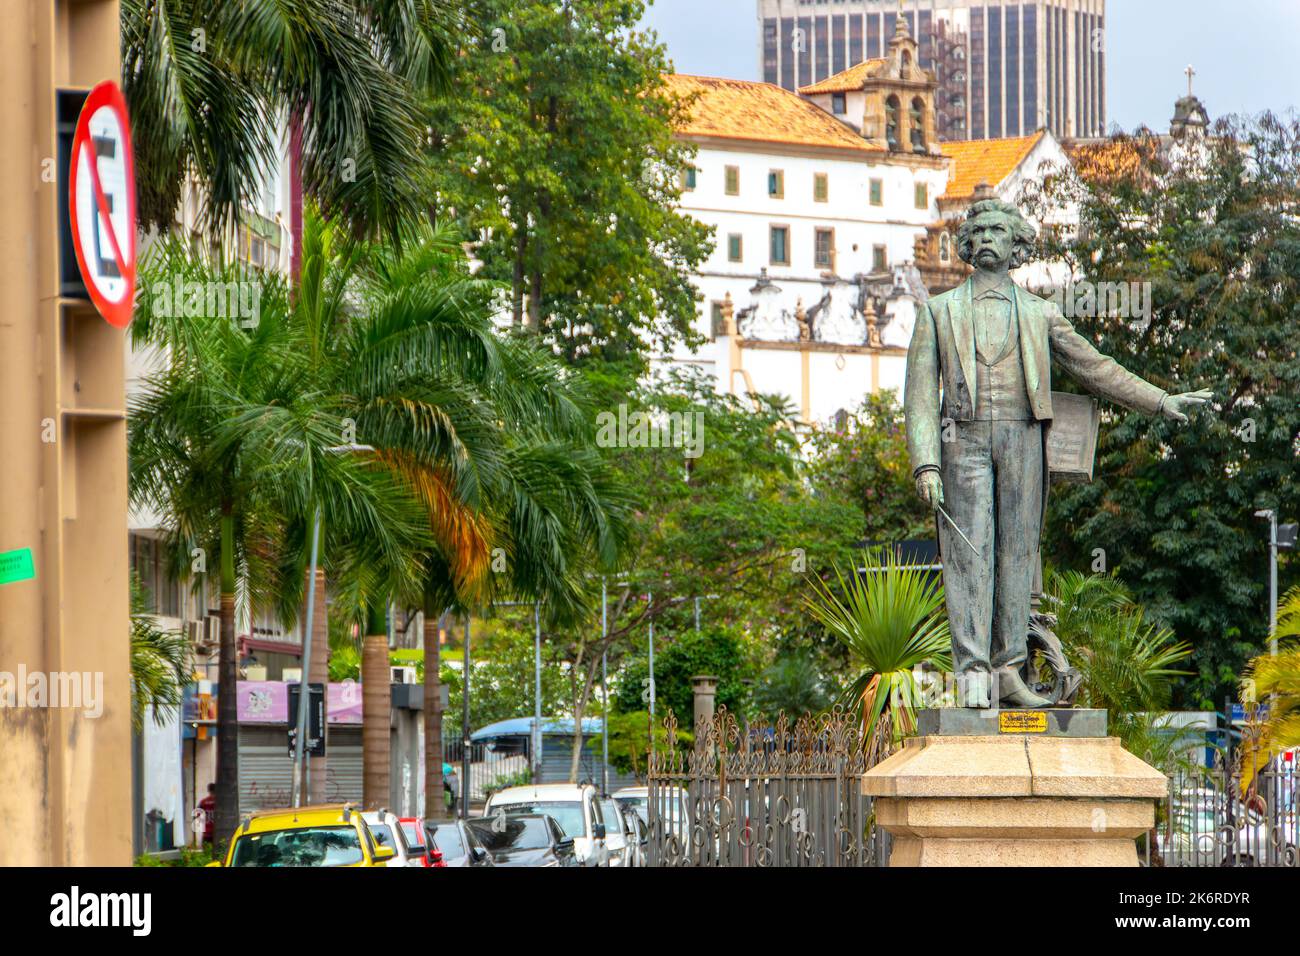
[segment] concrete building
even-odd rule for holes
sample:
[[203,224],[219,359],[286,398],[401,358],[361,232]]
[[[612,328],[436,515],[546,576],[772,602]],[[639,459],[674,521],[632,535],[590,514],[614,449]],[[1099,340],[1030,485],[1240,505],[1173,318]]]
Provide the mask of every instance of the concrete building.
[[[0,552],[12,568],[12,554],[29,552],[33,576],[8,574],[0,588],[0,668],[5,700],[0,710],[0,865],[129,865],[131,858],[130,700],[126,502],[126,420],[123,369],[124,332],[103,320],[87,297],[67,236],[68,167],[72,130],[87,92],[103,80],[120,81],[118,0],[52,0],[46,3],[7,3],[0,38],[0,80],[6,92],[0,107],[0,160],[11,175],[0,224],[0,283],[7,309],[0,327],[0,434],[5,452],[4,507],[0,509]],[[42,680],[49,690],[78,675],[98,681],[99,708],[29,692]]]
[[765,81],[792,91],[816,84],[867,59],[885,56],[899,8],[918,44],[918,64],[937,75],[936,129],[943,140],[1019,137],[1045,127],[1060,138],[1103,135],[1106,127],[1105,44],[1105,0],[904,0],[758,0],[760,74]]
[[804,421],[826,420],[840,410],[855,408],[866,392],[903,386],[903,362],[917,304],[925,294],[911,261],[916,241],[938,214],[936,200],[946,187],[949,166],[932,134],[933,77],[917,66],[915,40],[901,29],[890,43],[890,56],[876,64],[870,76],[842,78],[836,86],[804,98],[770,84],[680,75],[667,77],[675,93],[698,96],[689,124],[678,133],[699,148],[693,168],[686,173],[681,211],[714,227],[716,247],[695,278],[704,300],[697,330],[709,340],[697,353],[681,348],[668,360],[703,367],[726,393],[773,392],[786,395]]
[[[713,377],[720,392],[782,394],[804,422],[822,422],[858,406],[867,392],[903,388],[906,354],[917,310],[932,294],[953,287],[970,272],[956,253],[956,229],[965,210],[980,191],[1015,203],[1025,185],[1051,166],[1070,162],[1055,137],[1046,130],[1011,139],[940,143],[935,138],[934,105],[937,77],[919,65],[918,44],[898,17],[885,56],[865,61],[794,94],[771,84],[679,75],[666,78],[676,94],[695,97],[691,118],[678,135],[697,146],[696,162],[684,175],[681,211],[714,228],[715,249],[694,278],[703,300],[696,330],[708,341],[694,353],[681,346],[663,361],[697,367]],[[1018,271],[1016,280],[1035,286],[1051,285],[1051,268],[1033,263]],[[1059,221],[1068,224],[1071,211],[1062,209]]]

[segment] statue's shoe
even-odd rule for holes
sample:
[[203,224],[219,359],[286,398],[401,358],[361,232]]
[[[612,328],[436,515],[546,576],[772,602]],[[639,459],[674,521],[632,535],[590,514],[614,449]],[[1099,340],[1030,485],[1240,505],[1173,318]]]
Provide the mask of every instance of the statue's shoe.
[[1052,701],[1035,693],[1028,688],[1017,674],[1004,671],[999,673],[998,685],[1001,692],[1000,701],[1003,706],[1027,708],[1044,708],[1052,706]]

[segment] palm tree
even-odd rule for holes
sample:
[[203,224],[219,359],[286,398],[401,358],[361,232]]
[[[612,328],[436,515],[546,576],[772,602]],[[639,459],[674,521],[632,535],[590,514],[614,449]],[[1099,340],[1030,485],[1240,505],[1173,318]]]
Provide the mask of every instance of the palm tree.
[[1279,642],[1277,655],[1263,654],[1248,663],[1243,682],[1243,697],[1252,700],[1268,700],[1268,712],[1260,727],[1258,737],[1242,749],[1242,790],[1248,791],[1260,770],[1284,751],[1300,746],[1300,641],[1290,640],[1300,637],[1300,586],[1287,592],[1279,609],[1276,636]]
[[144,586],[133,572],[131,579],[131,663],[131,713],[133,729],[137,733],[142,732],[146,713],[152,712],[154,721],[160,726],[181,706],[184,686],[190,682],[189,666],[190,649],[188,640],[179,632],[165,630],[158,626],[151,611],[149,598]]
[[1146,751],[1148,734],[1143,714],[1168,708],[1175,678],[1187,674],[1174,666],[1191,655],[1190,645],[1177,641],[1171,630],[1145,622],[1144,612],[1117,578],[1109,575],[1085,575],[1078,572],[1048,572],[1045,579],[1044,598],[1057,619],[1055,631],[1069,659],[1082,675],[1078,702],[1083,706],[1107,709],[1109,726],[1130,751]]
[[872,740],[872,752],[877,753],[915,730],[915,708],[922,697],[914,673],[925,664],[945,673],[951,671],[951,649],[941,581],[927,570],[903,565],[892,551],[864,553],[865,568],[847,576],[836,566],[834,587],[818,578],[810,578],[812,593],[804,597],[806,607],[817,621],[844,644],[857,671],[843,697],[860,722],[865,740],[887,726],[889,740]]
[[122,84],[131,111],[140,220],[165,232],[171,227],[189,173],[204,195],[207,227],[213,235],[222,235],[261,191],[263,176],[279,146],[273,131],[287,118],[291,127],[291,159],[307,196],[358,234],[397,233],[426,208],[421,189],[422,95],[446,88],[456,44],[472,27],[462,17],[459,3],[435,0],[121,0]]
[[[220,625],[216,837],[218,846],[232,834],[238,821],[238,741],[235,693],[237,670],[235,635],[237,594],[245,608],[273,606],[302,582],[302,536],[291,533],[304,527],[319,507],[323,514],[327,552],[330,540],[358,542],[384,557],[386,566],[415,579],[427,537],[408,496],[383,471],[332,451],[346,430],[338,411],[315,383],[312,366],[293,346],[286,289],[278,276],[190,258],[179,241],[160,242],[143,265],[142,295],[132,333],[137,345],[153,345],[166,351],[167,365],[147,378],[130,405],[128,440],[131,501],[165,514],[171,543],[186,555],[196,547],[220,568]],[[257,324],[247,329],[224,317],[185,315],[184,310],[162,307],[161,297],[176,275],[218,289],[232,282],[256,283],[261,291]],[[287,563],[297,567],[296,582],[282,573]]]
[[754,703],[760,713],[773,721],[781,711],[793,716],[822,713],[832,704],[832,694],[827,688],[825,679],[812,656],[806,652],[794,652],[779,657],[763,674],[754,692]]
[[[552,355],[542,351],[532,336],[499,335],[491,325],[493,288],[471,278],[453,232],[426,226],[416,229],[400,252],[388,244],[365,246],[313,215],[305,225],[303,273],[293,320],[295,351],[304,356],[367,455],[420,503],[434,543],[411,594],[376,560],[353,563],[349,578],[356,605],[384,606],[389,599],[423,607],[425,620],[426,813],[437,814],[442,781],[438,622],[446,610],[468,608],[501,593],[546,599],[550,620],[575,619],[585,606],[588,569],[615,558],[622,527],[621,498],[590,442],[591,416],[579,391]],[[387,647],[375,639],[363,644],[363,673],[378,675],[387,665]],[[487,573],[496,549],[509,570],[501,575]],[[381,701],[375,697],[373,718],[386,728]],[[367,737],[370,747],[386,747],[386,734]],[[375,752],[366,764],[379,769],[385,757]],[[377,619],[365,631],[377,635]]]

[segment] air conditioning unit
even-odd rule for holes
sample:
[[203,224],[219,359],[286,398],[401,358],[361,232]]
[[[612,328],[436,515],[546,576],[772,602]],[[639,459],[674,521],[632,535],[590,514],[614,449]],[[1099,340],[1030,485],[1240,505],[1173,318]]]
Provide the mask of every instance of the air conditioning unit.
[[390,682],[398,684],[418,684],[418,679],[416,667],[408,665],[390,667]]
[[211,654],[219,645],[219,627],[214,631],[210,624],[220,619],[206,618],[200,621],[187,621],[185,625],[186,635],[196,652],[203,654]]
[[210,615],[205,618],[207,633],[207,642],[217,648],[220,644],[220,634],[221,620],[219,616]]

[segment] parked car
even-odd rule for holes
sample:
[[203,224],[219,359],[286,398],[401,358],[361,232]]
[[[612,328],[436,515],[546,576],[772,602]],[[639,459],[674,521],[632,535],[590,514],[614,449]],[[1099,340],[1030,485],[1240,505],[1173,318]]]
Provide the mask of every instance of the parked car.
[[575,840],[564,833],[554,817],[541,813],[508,814],[500,812],[496,815],[467,821],[467,826],[488,850],[496,867],[576,867],[581,865],[575,851]]
[[[683,850],[690,847],[690,826],[691,814],[689,796],[686,790],[678,786],[656,788],[656,816],[664,822],[667,835],[676,837]],[[651,824],[648,786],[622,788],[614,792],[612,799],[622,807],[633,811],[649,831]]]
[[614,800],[623,807],[632,810],[648,825],[649,821],[648,812],[648,787],[638,786],[621,788],[612,794]]
[[428,821],[424,823],[425,865],[431,867],[490,867],[494,865],[492,856],[472,829],[462,820]]
[[333,804],[293,809],[264,810],[247,816],[236,830],[225,857],[224,866],[231,867],[386,867],[396,856],[395,848],[378,844],[359,811],[351,804]]
[[596,789],[588,784],[565,784],[557,783],[509,787],[496,792],[488,799],[483,817],[490,817],[499,813],[514,815],[525,814],[546,814],[553,817],[565,836],[573,838],[576,857],[583,866],[610,866],[606,830]]
[[633,867],[644,867],[648,865],[648,828],[640,816],[632,809],[620,807],[619,811],[624,819],[624,829],[628,843],[628,861],[626,865]]
[[[1266,860],[1269,829],[1265,817],[1254,808],[1237,801],[1232,808],[1235,815],[1230,822],[1228,801],[1222,794],[1207,787],[1178,791],[1172,802],[1172,816],[1168,825],[1162,824],[1157,828],[1157,846],[1167,865],[1207,865],[1251,867]],[[1287,866],[1296,866],[1300,861],[1295,841],[1297,828],[1294,816],[1285,812],[1279,815],[1278,829],[1284,842],[1276,851],[1279,862]]]
[[627,832],[621,809],[613,799],[607,796],[599,799],[598,804],[601,819],[606,829],[606,844],[610,867],[624,867],[632,865],[630,857],[633,852],[632,843]]
[[377,811],[367,811],[360,814],[379,846],[392,846],[396,855],[386,864],[391,867],[417,867],[422,865],[421,861],[424,853],[422,835],[418,829],[409,825],[414,823],[414,818],[408,818],[411,824],[406,824],[393,813],[385,809]]

